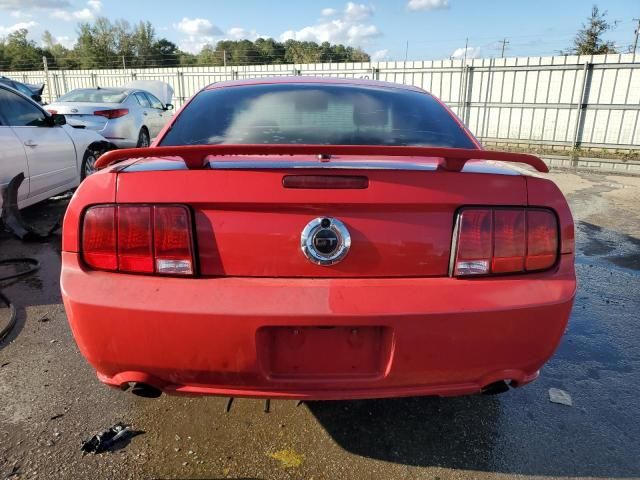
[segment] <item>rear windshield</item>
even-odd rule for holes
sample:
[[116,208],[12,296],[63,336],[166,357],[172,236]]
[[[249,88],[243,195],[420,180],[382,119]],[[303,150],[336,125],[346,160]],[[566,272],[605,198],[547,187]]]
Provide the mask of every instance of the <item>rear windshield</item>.
[[363,87],[348,85],[286,84],[231,87],[207,90],[198,94],[182,112],[161,142],[164,146],[195,144],[305,144],[424,146],[475,148],[475,145],[450,114],[430,95],[407,90],[379,87]]
[[119,91],[100,89],[84,89],[80,90],[74,90],[62,96],[57,100],[60,102],[76,102],[99,103],[122,103],[127,95],[125,92]]

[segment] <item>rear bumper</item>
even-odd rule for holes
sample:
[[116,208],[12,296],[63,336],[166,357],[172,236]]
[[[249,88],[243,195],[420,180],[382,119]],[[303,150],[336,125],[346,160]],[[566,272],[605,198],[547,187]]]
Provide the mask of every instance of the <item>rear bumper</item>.
[[86,122],[73,118],[68,122],[72,125],[82,126],[89,130],[94,131],[102,136],[118,148],[132,148],[137,146],[138,132],[135,128],[135,124],[128,118],[111,119],[103,124],[98,124]]
[[[64,252],[61,282],[63,298],[72,331],[83,355],[96,370],[101,381],[115,387],[131,382],[145,382],[170,393],[181,393],[276,398],[337,399],[432,395],[469,395],[496,381],[510,378],[517,387],[533,380],[559,344],[571,310],[576,285],[572,255],[563,255],[556,270],[539,274],[467,280],[444,278],[382,279],[163,278],[85,271],[76,254]],[[330,333],[316,327],[337,327]],[[351,365],[338,373],[339,365]]]

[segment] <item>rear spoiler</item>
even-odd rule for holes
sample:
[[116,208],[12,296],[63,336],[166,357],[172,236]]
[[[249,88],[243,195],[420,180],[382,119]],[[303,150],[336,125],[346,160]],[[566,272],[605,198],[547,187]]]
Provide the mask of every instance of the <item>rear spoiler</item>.
[[106,153],[97,159],[95,167],[99,169],[130,159],[161,157],[180,157],[188,169],[202,169],[208,167],[208,157],[213,156],[246,155],[317,155],[320,163],[330,162],[333,155],[379,156],[441,158],[439,164],[442,169],[449,171],[461,171],[468,160],[475,159],[527,164],[544,173],[549,171],[547,165],[538,157],[528,154],[472,149],[429,147],[383,146],[371,145],[338,145],[252,144],[221,144],[217,145],[201,145],[169,146],[114,150]]

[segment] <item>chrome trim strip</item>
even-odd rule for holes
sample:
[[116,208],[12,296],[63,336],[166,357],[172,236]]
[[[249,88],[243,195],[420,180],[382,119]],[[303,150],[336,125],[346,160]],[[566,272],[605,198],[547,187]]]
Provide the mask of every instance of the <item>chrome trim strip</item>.
[[[437,164],[430,163],[392,161],[377,161],[373,160],[353,161],[331,161],[327,162],[313,161],[257,161],[209,161],[209,168],[213,170],[271,170],[294,169],[319,169],[338,170],[342,169],[361,170],[429,171],[435,171],[439,168]],[[514,168],[510,165],[501,165],[500,162],[485,161],[481,164],[466,164],[463,168],[462,173],[476,173],[510,175],[516,176],[530,173],[520,169]]]
[[255,161],[209,161],[209,168],[216,170],[262,170],[295,169],[351,169],[382,170],[404,170],[435,171],[438,167],[437,165],[411,162],[371,161],[331,161],[327,162],[313,161]]

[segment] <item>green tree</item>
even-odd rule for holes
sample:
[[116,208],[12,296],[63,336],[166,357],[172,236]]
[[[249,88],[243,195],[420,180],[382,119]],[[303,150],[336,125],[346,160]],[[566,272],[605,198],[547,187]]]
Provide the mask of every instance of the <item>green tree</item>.
[[49,68],[60,69],[71,69],[79,67],[79,61],[73,50],[68,49],[56,41],[55,38],[49,31],[45,31],[42,36],[42,42],[45,54],[48,58]]
[[361,49],[325,42],[319,45],[315,42],[289,40],[283,43],[270,38],[260,38],[253,42],[248,40],[222,40],[213,45],[205,45],[197,55],[181,51],[176,44],[164,38],[158,38],[151,22],[141,22],[132,27],[125,19],[112,21],[105,17],[98,17],[94,22],[80,22],[77,27],[77,40],[72,50],[60,45],[48,30],[42,36],[42,48],[29,40],[27,30],[20,30],[11,34],[5,39],[0,39],[0,69],[42,69],[42,56],[46,56],[50,67],[64,69],[81,68],[85,69],[135,67],[207,65],[213,66],[230,65],[335,62],[365,62],[370,60],[369,55]]
[[153,46],[154,55],[160,60],[156,63],[163,66],[175,66],[179,65],[181,61],[180,59],[181,53],[176,44],[170,41],[165,38],[161,38],[154,43]]
[[21,29],[9,34],[3,43],[2,64],[9,70],[21,70],[42,69],[43,65],[42,58],[46,52],[32,41],[28,40],[28,30]]
[[578,55],[591,55],[617,53],[613,42],[603,40],[604,34],[615,27],[616,22],[610,23],[606,20],[607,11],[600,12],[598,7],[595,4],[592,8],[591,14],[576,35],[571,53]]

